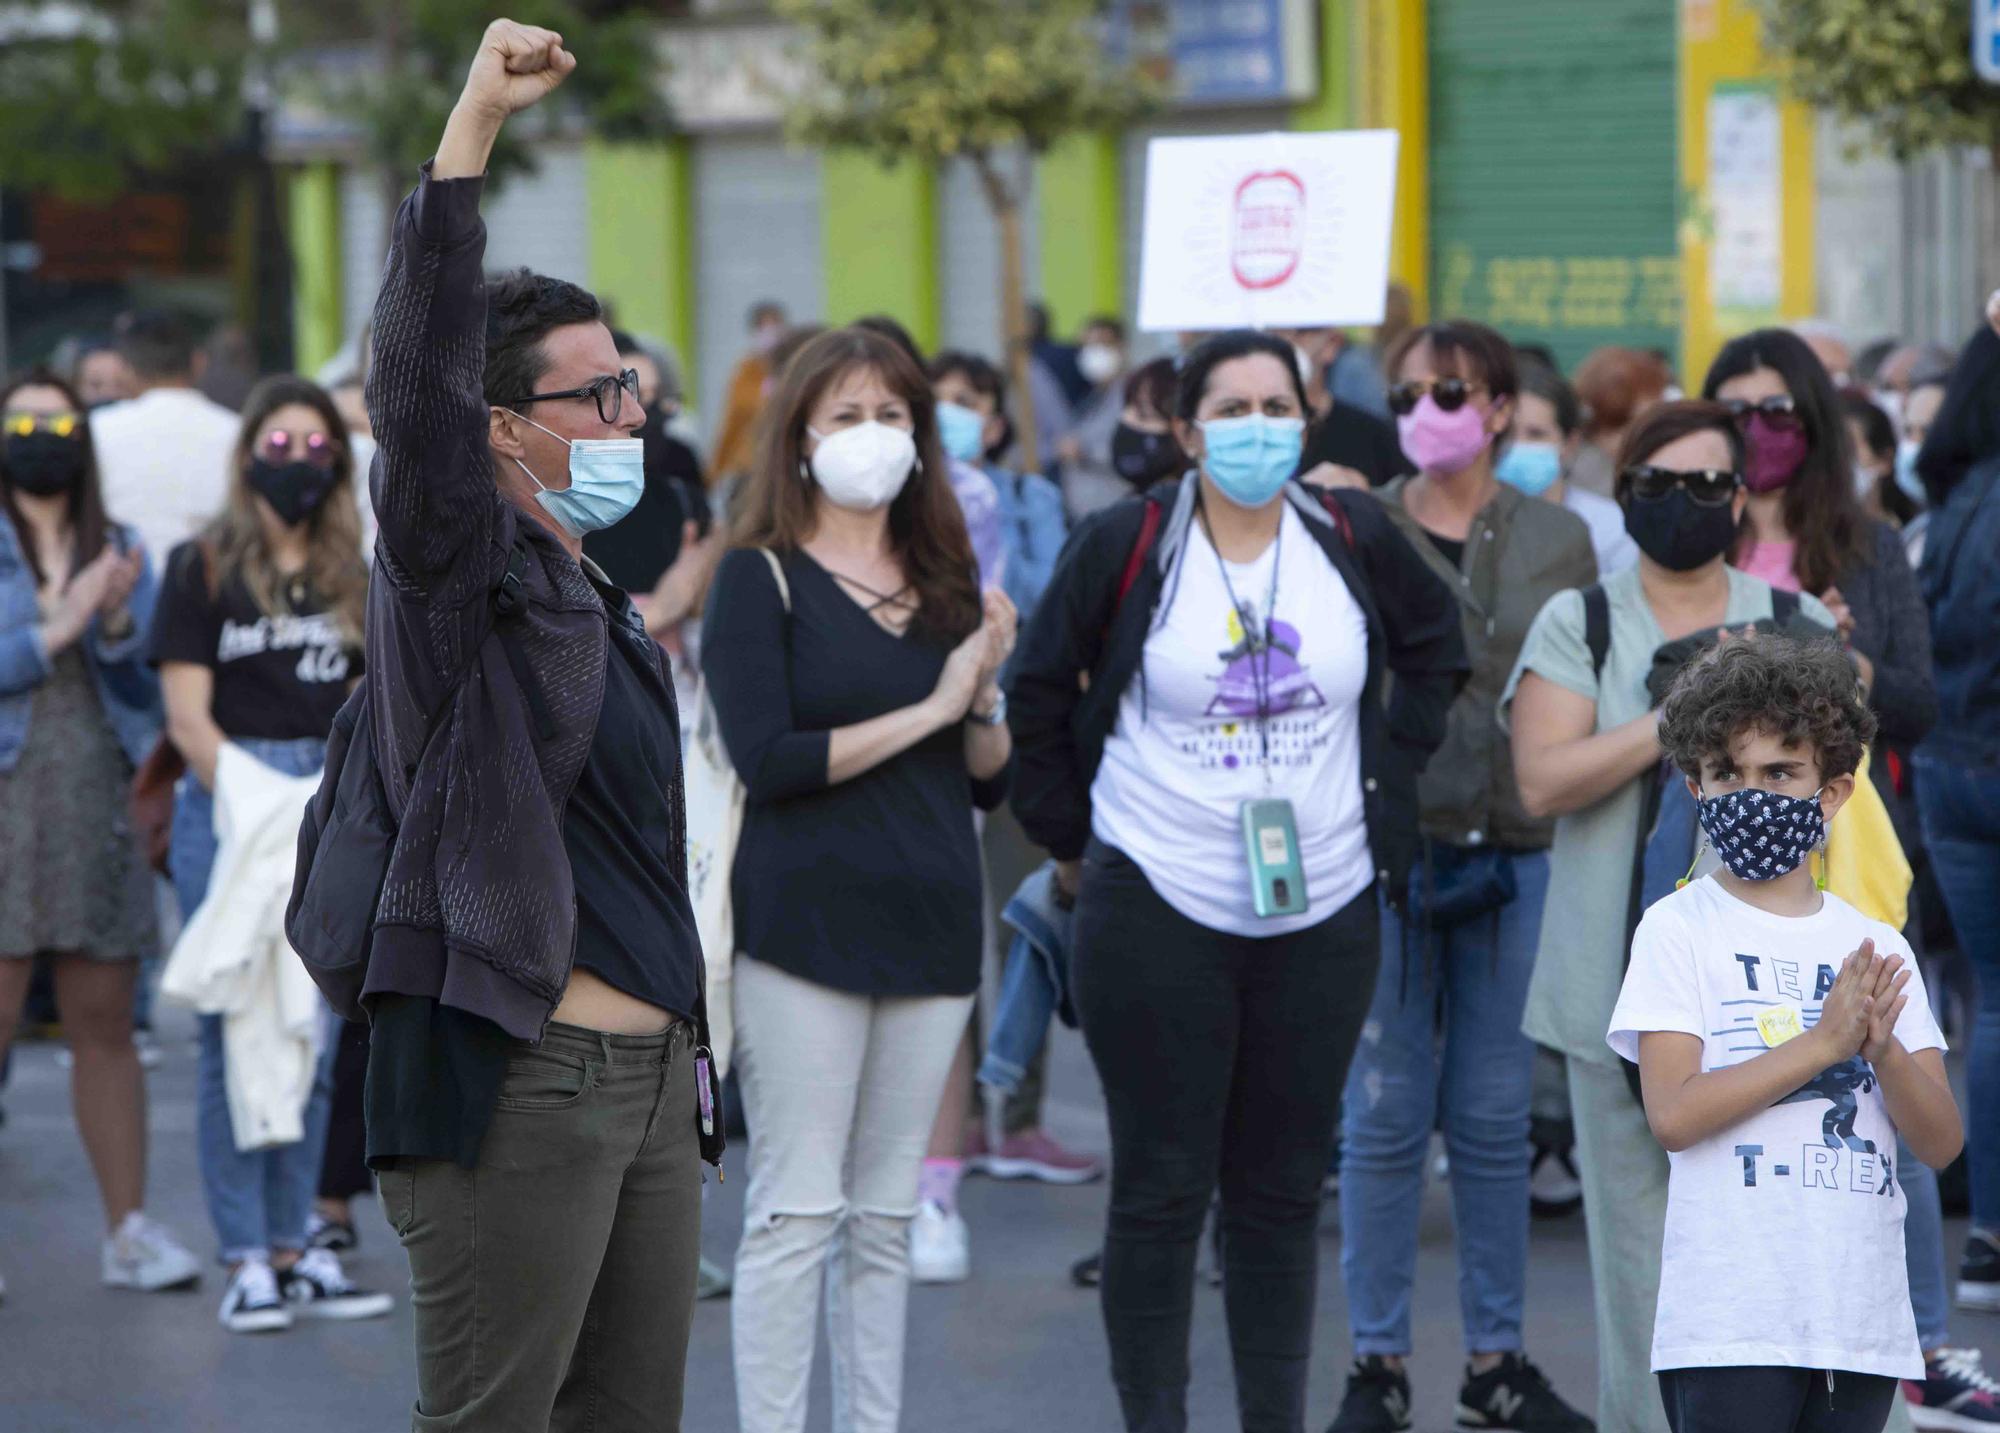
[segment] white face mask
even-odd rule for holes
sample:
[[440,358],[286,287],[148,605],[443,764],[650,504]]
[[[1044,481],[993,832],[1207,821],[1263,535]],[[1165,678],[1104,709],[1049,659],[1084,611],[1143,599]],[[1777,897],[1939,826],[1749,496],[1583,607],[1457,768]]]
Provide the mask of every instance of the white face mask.
[[1085,379],[1095,386],[1101,386],[1107,383],[1119,373],[1122,367],[1122,361],[1119,350],[1112,345],[1100,343],[1085,344],[1079,351],[1077,358],[1078,370]]
[[856,511],[872,511],[890,504],[904,487],[918,459],[913,433],[874,420],[823,435],[808,427],[817,444],[810,460],[810,472],[829,501],[837,506]]

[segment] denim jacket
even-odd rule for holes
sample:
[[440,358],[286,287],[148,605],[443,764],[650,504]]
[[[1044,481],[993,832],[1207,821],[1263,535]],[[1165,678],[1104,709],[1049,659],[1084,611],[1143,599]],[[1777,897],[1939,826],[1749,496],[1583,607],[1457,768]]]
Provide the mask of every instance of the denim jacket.
[[1078,1025],[1070,988],[1070,949],[1073,913],[1059,904],[1055,884],[1055,863],[1048,860],[1026,878],[1005,907],[1002,919],[1014,932],[986,1053],[978,1070],[979,1082],[1011,1093],[1016,1089],[1045,1041],[1051,1016],[1056,1014],[1072,1029]]
[[[42,643],[36,579],[13,523],[0,518],[0,773],[13,771],[27,742],[34,691],[53,673],[53,659]],[[114,642],[104,637],[100,618],[93,618],[81,645],[101,703],[123,749],[135,767],[144,759],[162,729],[163,711],[158,678],[146,660],[147,637],[158,589],[150,561],[142,554],[141,572],[127,605],[134,622],[130,634]],[[120,525],[127,546],[138,546],[137,533]]]
[[990,463],[982,468],[996,486],[1006,561],[1002,585],[1025,623],[1051,578],[1068,530],[1060,488],[1043,476],[1013,472]]

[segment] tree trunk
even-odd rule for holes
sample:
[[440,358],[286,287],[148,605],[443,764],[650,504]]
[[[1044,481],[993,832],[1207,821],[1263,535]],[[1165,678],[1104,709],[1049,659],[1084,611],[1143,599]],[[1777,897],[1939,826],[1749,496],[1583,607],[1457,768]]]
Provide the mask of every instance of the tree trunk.
[[1034,473],[1042,471],[1034,397],[1030,382],[1030,353],[1024,282],[1019,194],[1012,192],[996,170],[990,155],[981,153],[972,158],[999,232],[1001,248],[1001,309],[1006,351],[1005,363],[1014,397],[1013,407],[1017,422],[1017,439],[1023,471]]

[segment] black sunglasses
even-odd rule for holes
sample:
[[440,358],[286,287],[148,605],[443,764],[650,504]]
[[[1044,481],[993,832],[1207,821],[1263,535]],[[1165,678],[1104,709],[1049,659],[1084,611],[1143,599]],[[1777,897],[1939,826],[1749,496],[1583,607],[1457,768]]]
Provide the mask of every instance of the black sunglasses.
[[1447,377],[1430,382],[1405,381],[1395,384],[1388,390],[1387,401],[1392,412],[1403,417],[1413,411],[1422,397],[1428,393],[1441,411],[1454,412],[1463,406],[1474,392],[1484,389],[1485,384],[1468,382],[1455,377]]
[[1746,400],[1727,400],[1725,404],[1738,426],[1746,425],[1752,416],[1761,416],[1778,427],[1794,427],[1800,422],[1795,400],[1788,395],[1774,395],[1753,403]]
[[1677,487],[1684,488],[1695,505],[1718,508],[1730,502],[1741,480],[1735,471],[1711,469],[1679,470],[1644,465],[1627,468],[1623,474],[1629,496],[1633,501],[1650,502],[1665,498]]
[[618,375],[605,375],[584,386],[569,390],[531,394],[510,401],[507,406],[517,407],[533,402],[592,397],[595,401],[600,419],[607,424],[616,423],[621,413],[624,398],[628,393],[635,404],[639,401],[639,380],[636,370],[628,368]]

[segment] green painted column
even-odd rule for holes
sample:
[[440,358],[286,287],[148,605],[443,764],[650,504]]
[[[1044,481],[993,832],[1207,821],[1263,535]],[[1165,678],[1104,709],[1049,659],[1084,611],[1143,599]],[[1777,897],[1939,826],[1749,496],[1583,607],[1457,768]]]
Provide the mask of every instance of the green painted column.
[[1039,219],[1040,275],[1029,275],[1029,298],[1039,298],[1048,306],[1054,333],[1072,334],[1094,313],[1120,313],[1124,308],[1123,283],[1122,184],[1119,137],[1109,134],[1087,134],[1070,137],[1041,158],[1037,172],[1037,203]]
[[938,341],[940,316],[935,175],[930,166],[908,161],[885,168],[877,159],[856,150],[828,150],[822,157],[822,258],[828,323],[839,324],[873,313],[886,313],[904,324],[922,348],[930,350]]
[[639,143],[589,142],[585,154],[589,226],[589,283],[594,292],[613,306],[620,327],[669,341],[679,357],[688,403],[695,402],[696,342],[692,165],[686,140],[678,138]]
[[337,352],[343,339],[342,250],[339,217],[339,169],[332,162],[315,162],[295,168],[288,176],[286,200],[293,271],[293,329],[294,365],[297,371],[310,374]]
[[1291,115],[1292,129],[1302,131],[1340,130],[1356,127],[1355,90],[1352,71],[1355,23],[1352,0],[1317,0],[1316,12],[1319,79],[1317,95],[1311,100],[1294,106]]

